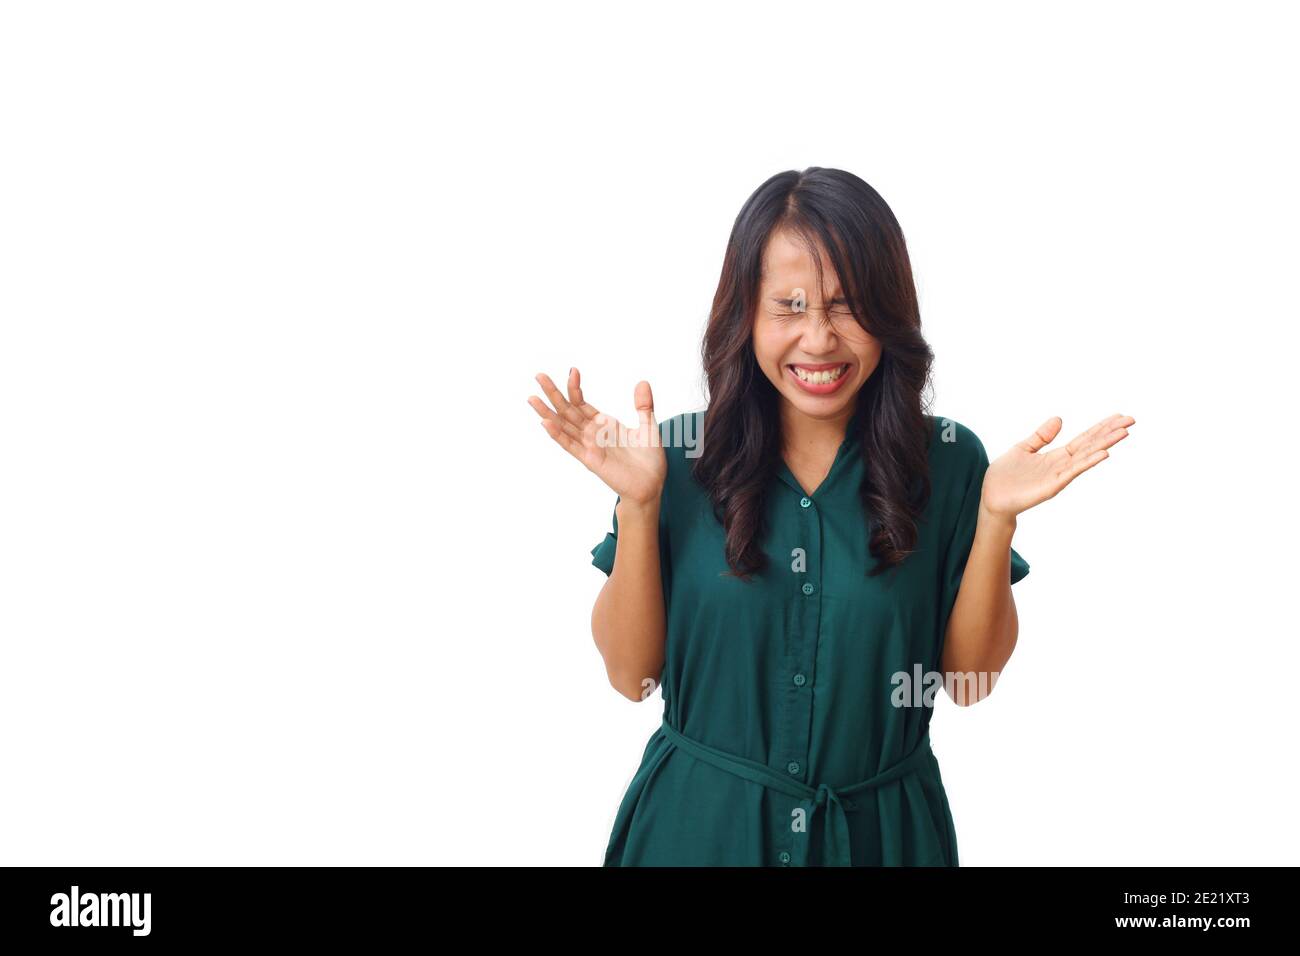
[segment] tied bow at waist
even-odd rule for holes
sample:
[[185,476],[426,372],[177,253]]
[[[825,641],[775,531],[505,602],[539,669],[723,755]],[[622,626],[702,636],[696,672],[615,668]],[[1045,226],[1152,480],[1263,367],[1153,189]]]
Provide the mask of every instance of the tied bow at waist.
[[[679,748],[706,763],[745,779],[801,800],[809,829],[819,809],[823,814],[823,849],[829,866],[851,866],[850,835],[846,809],[854,809],[849,796],[872,789],[920,768],[932,755],[928,728],[916,747],[902,760],[869,779],[848,786],[833,788],[823,783],[813,787],[783,775],[768,766],[709,746],[687,737],[670,725],[665,717],[662,727],[665,736]],[[793,864],[801,866],[808,865],[810,846],[809,832],[796,842]]]

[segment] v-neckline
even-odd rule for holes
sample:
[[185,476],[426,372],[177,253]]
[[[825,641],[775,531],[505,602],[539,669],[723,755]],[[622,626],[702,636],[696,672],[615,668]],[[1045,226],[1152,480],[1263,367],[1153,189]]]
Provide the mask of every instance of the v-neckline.
[[861,410],[855,410],[846,429],[845,435],[837,449],[831,465],[821,482],[810,492],[804,488],[787,463],[782,453],[780,457],[779,477],[803,497],[813,500],[817,493],[828,487],[845,458],[845,453],[849,446],[857,444],[857,428],[861,414]]
[[[813,497],[817,491],[824,487],[835,467],[834,461],[826,475],[812,491],[805,489],[787,462],[782,456],[782,475],[792,487],[802,495],[809,498]],[[839,452],[837,450],[837,459]]]
[[804,488],[783,456],[781,456],[781,477],[801,495],[810,499],[814,499],[817,493],[828,486],[845,456],[845,452],[851,441],[851,437],[847,432],[837,449],[836,453],[826,474],[814,489],[810,491]]

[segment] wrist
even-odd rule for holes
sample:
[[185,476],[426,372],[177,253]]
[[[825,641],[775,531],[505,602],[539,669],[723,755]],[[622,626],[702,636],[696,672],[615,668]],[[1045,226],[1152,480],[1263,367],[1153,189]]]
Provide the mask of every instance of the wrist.
[[616,510],[620,522],[628,522],[651,519],[657,520],[660,507],[660,498],[656,495],[653,499],[645,501],[623,498],[619,500]]
[[981,501],[977,522],[977,527],[985,527],[991,530],[1014,532],[1017,525],[1017,516],[1013,514],[1005,514],[992,511]]

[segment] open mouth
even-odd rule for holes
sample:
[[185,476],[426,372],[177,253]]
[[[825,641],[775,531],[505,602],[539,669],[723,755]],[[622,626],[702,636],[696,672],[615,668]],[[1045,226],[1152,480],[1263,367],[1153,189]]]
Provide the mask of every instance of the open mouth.
[[851,363],[822,363],[818,364],[789,364],[785,366],[793,378],[804,390],[817,394],[827,394],[838,388],[847,378]]

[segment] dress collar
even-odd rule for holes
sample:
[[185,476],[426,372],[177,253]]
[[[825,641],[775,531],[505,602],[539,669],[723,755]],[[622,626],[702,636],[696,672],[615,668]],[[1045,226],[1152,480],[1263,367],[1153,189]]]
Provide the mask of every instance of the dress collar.
[[811,495],[805,491],[782,457],[778,472],[779,479],[802,497],[806,497],[815,500],[824,495],[831,489],[833,481],[841,471],[850,465],[853,458],[859,451],[861,443],[857,433],[864,416],[859,406],[846,427],[846,434],[838,449],[828,473]]

